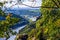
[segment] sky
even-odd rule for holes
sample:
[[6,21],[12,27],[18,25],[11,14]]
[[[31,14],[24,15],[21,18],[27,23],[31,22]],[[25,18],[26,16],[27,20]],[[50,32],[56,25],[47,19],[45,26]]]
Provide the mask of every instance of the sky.
[[[42,4],[41,0],[36,0],[36,4],[34,5],[39,6],[41,6],[41,2]],[[23,2],[25,3],[23,4],[32,5],[33,5],[32,2],[28,2],[27,0]]]
[[[38,2],[35,2],[39,5],[41,5],[42,1],[43,0],[35,0]],[[23,2],[27,3],[29,1],[26,0]]]
[[[31,6],[32,6],[36,7],[41,6],[42,0],[36,0],[36,3],[31,2],[27,0],[24,0],[23,3],[24,4]],[[14,6],[15,3],[14,2],[11,4],[5,4],[6,7],[10,7],[10,6],[14,5],[13,7],[17,7],[18,6],[22,8],[25,7],[29,7],[27,6],[18,4],[20,5],[15,5]],[[16,2],[18,0],[11,0]],[[5,0],[0,0],[0,1],[4,1]],[[9,0],[8,0],[6,1],[11,1]]]

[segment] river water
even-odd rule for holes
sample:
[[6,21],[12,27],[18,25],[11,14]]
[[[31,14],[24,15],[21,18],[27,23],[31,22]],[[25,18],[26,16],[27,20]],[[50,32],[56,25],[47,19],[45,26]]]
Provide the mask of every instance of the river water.
[[[23,28],[29,23],[28,20],[36,21],[37,17],[41,16],[40,15],[40,13],[39,8],[31,8],[27,9],[27,8],[22,9],[18,8],[19,9],[15,8],[17,9],[7,8],[9,9],[5,10],[5,13],[8,13],[6,14],[11,13],[19,16],[16,16],[22,18],[22,21],[17,23],[17,24],[11,27],[14,32],[15,30],[18,34],[19,30],[21,30]],[[7,40],[14,40],[16,36],[17,35],[14,35],[10,36],[11,37]],[[2,21],[4,19],[0,17]],[[14,15],[13,14],[13,16],[14,16]]]

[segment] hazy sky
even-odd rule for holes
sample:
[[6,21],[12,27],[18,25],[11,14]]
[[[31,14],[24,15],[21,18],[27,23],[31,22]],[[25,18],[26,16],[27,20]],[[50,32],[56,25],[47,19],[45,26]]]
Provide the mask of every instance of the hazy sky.
[[[36,0],[36,4],[34,5],[35,4],[31,4],[33,3],[27,0],[24,0],[23,4],[25,4],[31,6],[31,5],[34,6],[41,6],[42,0]],[[10,6],[14,4],[15,3],[11,4],[6,4],[6,6]],[[18,5],[21,7],[26,7],[28,6],[22,5]],[[16,0],[12,0],[13,1],[18,1]],[[0,0],[0,1],[4,1],[2,0]],[[17,7],[17,5],[14,6]],[[7,0],[9,1],[11,1],[9,0]]]
[[[41,5],[42,1],[43,0],[36,0],[36,2],[37,6]],[[25,2],[23,3],[28,4],[28,1],[26,0],[23,1]],[[29,3],[30,3],[30,2],[29,1]]]

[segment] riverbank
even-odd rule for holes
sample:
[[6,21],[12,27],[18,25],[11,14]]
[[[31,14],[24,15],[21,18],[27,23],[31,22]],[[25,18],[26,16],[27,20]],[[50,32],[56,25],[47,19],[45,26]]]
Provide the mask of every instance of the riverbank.
[[[15,32],[19,33],[19,29],[20,30],[26,27],[26,26],[29,22],[29,19],[32,23],[32,19],[34,21],[36,21],[37,15],[39,17],[40,16],[40,12],[35,10],[40,10],[38,9],[26,9],[28,10],[24,9],[19,9],[21,10],[17,9],[17,11],[15,8],[16,11],[13,10],[15,9],[10,9],[12,10],[11,12],[9,8],[9,12],[7,9],[5,13],[7,14],[12,13],[12,18],[13,16],[17,18],[21,18],[21,20],[17,23],[14,25],[9,28],[11,28],[13,32]],[[16,35],[10,35],[10,39],[9,37],[8,40],[11,40],[11,38],[15,39]],[[36,11],[36,12],[35,13],[35,11]],[[27,15],[27,16],[26,17],[26,15]]]

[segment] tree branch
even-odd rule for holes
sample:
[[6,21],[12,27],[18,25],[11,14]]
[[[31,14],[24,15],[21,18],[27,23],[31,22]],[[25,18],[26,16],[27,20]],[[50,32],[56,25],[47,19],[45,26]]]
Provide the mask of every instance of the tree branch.
[[52,0],[57,7],[59,8],[58,4],[53,0]]

